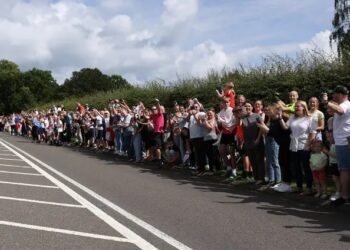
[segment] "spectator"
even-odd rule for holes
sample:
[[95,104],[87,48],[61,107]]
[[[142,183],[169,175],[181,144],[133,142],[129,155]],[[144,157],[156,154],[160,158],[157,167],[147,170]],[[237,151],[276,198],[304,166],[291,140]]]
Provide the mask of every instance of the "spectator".
[[310,115],[311,115],[313,119],[316,124],[317,129],[316,127],[317,132],[316,136],[316,140],[322,141],[322,132],[324,131],[325,125],[325,117],[323,113],[319,109],[319,102],[317,98],[315,97],[311,97],[309,100]]
[[243,128],[244,142],[243,146],[245,151],[246,151],[253,168],[254,179],[255,179],[257,185],[264,184],[264,176],[265,178],[264,169],[265,169],[264,162],[264,147],[262,139],[262,132],[257,124],[263,123],[261,116],[253,112],[253,106],[250,102],[246,102],[245,106],[246,110],[246,116],[242,117],[241,121]]
[[328,108],[334,111],[333,130],[333,134],[335,142],[336,151],[336,155],[338,163],[338,167],[340,172],[340,176],[341,186],[342,189],[340,198],[331,202],[335,205],[338,206],[343,204],[349,202],[350,196],[350,149],[349,145],[350,125],[350,103],[348,97],[349,92],[347,88],[343,86],[337,86],[333,92],[333,100],[328,102]]
[[[290,129],[291,133],[291,140],[289,149],[290,149],[293,162],[293,169],[295,172],[297,184],[297,192],[303,195],[312,195],[312,174],[309,163],[310,159],[310,148],[311,142],[315,139],[316,131],[316,127],[310,115],[308,110],[307,105],[304,101],[298,101],[295,105],[295,114],[291,116],[289,120],[285,123],[283,119],[280,119],[281,125],[284,129]],[[303,192],[303,172],[304,172],[306,180],[307,191]],[[280,113],[280,118],[282,117],[282,113]]]
[[317,192],[315,195],[315,198],[327,199],[326,186],[326,171],[325,169],[328,164],[328,159],[326,155],[323,151],[323,146],[321,141],[316,140],[312,142],[311,146],[312,154],[311,152],[310,163],[310,167],[312,171],[314,183],[315,183]]

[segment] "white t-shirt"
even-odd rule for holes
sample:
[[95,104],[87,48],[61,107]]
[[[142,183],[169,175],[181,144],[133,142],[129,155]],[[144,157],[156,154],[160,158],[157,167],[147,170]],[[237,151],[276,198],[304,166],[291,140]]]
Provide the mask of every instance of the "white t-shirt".
[[311,116],[316,124],[316,127],[318,127],[318,123],[320,120],[324,120],[325,118],[324,113],[319,110],[314,111],[316,112],[311,113]]
[[292,115],[288,121],[287,122],[288,127],[291,131],[291,136],[290,149],[293,153],[299,150],[304,150],[306,144],[310,133],[316,133],[316,125],[313,120],[311,116],[307,117],[301,117],[299,118]]
[[333,124],[333,133],[335,141],[335,145],[346,145],[348,144],[347,139],[350,135],[350,103],[348,100],[340,104],[340,106],[343,109],[344,113],[340,115],[340,114],[335,113],[334,115]]
[[101,125],[103,125],[103,121],[101,116],[98,115],[96,118],[96,121],[97,129],[101,131],[103,130],[103,126]]
[[[198,122],[197,121],[193,115],[191,115],[189,123],[189,125],[190,139],[199,138],[203,137],[204,136],[203,132],[203,126]],[[205,113],[204,112],[200,112],[196,115],[201,116],[205,115]]]
[[227,107],[227,108],[220,110],[220,112],[218,114],[218,121],[222,126],[224,129],[228,129],[232,127],[236,123],[235,118],[232,111],[233,109],[231,107]]

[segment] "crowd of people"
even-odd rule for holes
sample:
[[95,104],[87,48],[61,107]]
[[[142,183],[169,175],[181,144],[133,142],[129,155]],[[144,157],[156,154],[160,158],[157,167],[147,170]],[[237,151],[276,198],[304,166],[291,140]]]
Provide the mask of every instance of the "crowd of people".
[[[97,110],[88,105],[77,103],[75,111],[65,110],[63,105],[44,111],[25,112],[0,117],[0,129],[14,135],[30,137],[34,142],[55,145],[72,145],[90,148],[97,151],[111,151],[120,156],[127,157],[129,161],[139,164],[146,162],[151,162],[158,167],[183,168],[191,169],[197,176],[220,174],[225,175],[228,181],[244,180],[268,187],[280,192],[296,192],[302,195],[312,195],[319,199],[330,199],[332,204],[339,205],[350,202],[350,103],[348,99],[349,91],[345,86],[336,86],[330,98],[326,92],[320,98],[312,97],[306,102],[300,99],[297,91],[290,91],[288,103],[276,98],[276,102],[266,104],[261,100],[249,101],[242,95],[236,96],[233,82],[228,82],[223,89],[216,90],[218,107],[206,107],[196,98],[188,99],[186,104],[182,105],[175,102],[173,108],[166,110],[159,99],[155,99],[152,107],[145,107],[141,101],[136,105],[130,106],[123,100],[111,100],[104,110]],[[329,196],[327,192],[327,179],[331,176],[335,192]],[[296,182],[296,190],[291,187],[291,182]]]

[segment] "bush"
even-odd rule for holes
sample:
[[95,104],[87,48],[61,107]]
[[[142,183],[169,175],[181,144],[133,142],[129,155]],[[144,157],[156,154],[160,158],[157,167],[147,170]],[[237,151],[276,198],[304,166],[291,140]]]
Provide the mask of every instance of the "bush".
[[[330,92],[336,85],[341,84],[349,87],[350,77],[350,65],[333,56],[315,50],[300,53],[295,58],[272,55],[263,58],[261,65],[246,67],[242,66],[229,70],[225,69],[221,72],[212,71],[202,78],[189,77],[170,82],[159,80],[149,82],[144,85],[135,85],[131,87],[105,92],[100,92],[96,94],[77,98],[73,97],[68,98],[61,101],[67,109],[73,110],[77,101],[83,104],[88,103],[97,108],[104,108],[109,99],[124,99],[133,106],[140,100],[148,107],[154,104],[154,98],[158,98],[168,108],[172,108],[174,100],[181,104],[185,104],[187,99],[195,97],[207,107],[213,107],[218,108],[218,100],[214,90],[220,85],[221,87],[226,81],[234,81],[237,94],[244,94],[248,99],[253,100],[261,99],[267,102],[273,102],[276,91],[281,94],[282,99],[287,100],[289,91],[294,90],[299,91],[301,99],[306,100],[313,96],[319,97],[322,92]],[[38,106],[39,109],[45,109],[52,106],[54,103],[46,103]]]

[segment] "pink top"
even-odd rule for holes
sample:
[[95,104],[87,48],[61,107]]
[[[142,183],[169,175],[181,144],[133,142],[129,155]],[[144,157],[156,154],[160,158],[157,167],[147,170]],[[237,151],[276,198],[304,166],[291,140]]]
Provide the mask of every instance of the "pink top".
[[158,113],[156,114],[151,114],[150,117],[153,122],[154,128],[154,132],[157,133],[163,133],[164,131],[164,117],[163,113]]

